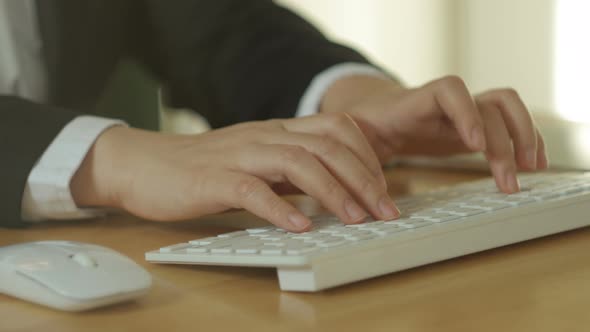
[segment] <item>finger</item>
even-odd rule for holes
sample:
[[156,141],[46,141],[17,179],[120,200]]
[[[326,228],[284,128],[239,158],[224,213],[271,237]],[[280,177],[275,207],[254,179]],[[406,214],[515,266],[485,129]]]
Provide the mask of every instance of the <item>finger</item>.
[[480,103],[491,103],[498,107],[501,112],[513,142],[516,157],[518,165],[524,169],[535,170],[537,167],[537,145],[538,141],[534,123],[530,114],[517,92],[511,89],[504,89],[500,90],[495,90],[484,93],[477,98]]
[[300,232],[308,230],[311,226],[311,221],[298,210],[279,196],[262,180],[251,175],[243,174],[232,172],[227,172],[223,179],[218,179],[215,183],[215,189],[210,191],[219,201],[223,201],[225,205],[235,208],[242,208],[264,219],[281,228],[295,232]]
[[[368,120],[359,116],[355,117],[355,122],[368,142],[378,159],[381,166],[389,162],[395,154],[401,150],[402,145],[400,139],[389,139],[380,133],[377,127]],[[370,110],[363,110],[358,112],[366,116],[370,115]],[[386,129],[391,131],[391,126]],[[382,167],[380,171],[383,171]]]
[[387,184],[381,164],[373,148],[357,124],[351,116],[343,112],[324,114],[319,116],[305,117],[296,119],[293,121],[285,121],[284,125],[287,130],[293,132],[312,134],[326,136],[338,141],[350,149],[357,157],[386,188]]
[[376,218],[389,220],[399,217],[399,211],[389,196],[386,189],[382,184],[356,156],[345,146],[329,138],[309,134],[289,133],[282,133],[273,137],[269,137],[270,143],[288,145],[296,145],[302,147],[313,154],[355,198],[360,203]]
[[416,91],[413,95],[414,102],[418,105],[422,104],[426,109],[440,109],[452,122],[459,133],[464,143],[474,151],[484,151],[486,148],[486,136],[484,135],[483,122],[474,102],[467,88],[462,80],[455,76],[450,76],[431,82]]
[[[315,198],[331,212],[337,216],[345,223],[349,224],[362,222],[369,214],[359,205],[343,186],[326,168],[316,157],[302,147],[292,145],[264,144],[262,145],[255,145],[245,149],[238,157],[238,165],[242,171],[268,181],[290,182],[309,195]],[[255,154],[256,158],[251,157]]]
[[537,169],[540,170],[544,170],[548,168],[549,164],[548,158],[545,145],[544,140],[539,130],[537,129],[536,128],[537,136]]
[[500,190],[506,193],[513,193],[518,191],[519,187],[516,175],[516,165],[510,136],[499,109],[486,103],[481,108],[481,114],[485,122],[485,131],[487,142],[486,158],[489,162],[491,170],[497,185]]

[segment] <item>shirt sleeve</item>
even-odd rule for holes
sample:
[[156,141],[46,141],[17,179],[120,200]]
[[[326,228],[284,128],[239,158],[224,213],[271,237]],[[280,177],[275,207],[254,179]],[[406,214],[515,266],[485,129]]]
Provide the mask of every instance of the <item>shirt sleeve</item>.
[[31,222],[53,219],[75,219],[95,217],[104,214],[106,210],[96,209],[82,209],[77,207],[70,191],[70,181],[99,135],[108,128],[119,125],[126,125],[123,121],[92,116],[80,116],[75,118],[66,125],[45,151],[28,176],[23,196],[21,209],[22,219]]
[[373,66],[360,63],[348,62],[332,66],[326,69],[315,76],[308,87],[305,91],[301,99],[296,112],[296,117],[306,116],[316,114],[319,110],[320,103],[324,95],[333,83],[334,84],[339,79],[350,76],[363,75],[384,78],[389,78],[389,76]]
[[[45,151],[29,175],[24,191],[21,210],[23,220],[31,222],[53,219],[76,219],[96,217],[105,214],[106,210],[100,209],[82,209],[76,206],[70,191],[70,181],[99,135],[105,130],[115,125],[126,125],[123,121],[92,116],[79,116],[66,125]],[[387,78],[388,76],[373,66],[359,63],[342,63],[328,68],[315,76],[301,98],[296,114],[298,117],[316,114],[319,110],[319,106],[324,95],[331,85],[338,80],[347,76],[364,75]]]

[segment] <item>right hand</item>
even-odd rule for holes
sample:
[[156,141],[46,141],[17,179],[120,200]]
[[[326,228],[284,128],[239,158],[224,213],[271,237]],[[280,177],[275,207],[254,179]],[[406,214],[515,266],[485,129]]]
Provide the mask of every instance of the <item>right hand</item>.
[[243,208],[288,231],[305,231],[311,227],[311,221],[273,190],[283,184],[294,186],[318,200],[331,212],[348,224],[360,222],[370,215],[377,219],[392,219],[399,216],[399,212],[387,193],[387,185],[378,159],[362,132],[351,117],[344,113],[333,113],[293,119],[243,123],[198,135],[167,135],[122,127],[113,127],[102,133],[70,183],[74,199],[79,206],[98,206],[119,208],[148,219],[164,221],[189,219],[234,208]]

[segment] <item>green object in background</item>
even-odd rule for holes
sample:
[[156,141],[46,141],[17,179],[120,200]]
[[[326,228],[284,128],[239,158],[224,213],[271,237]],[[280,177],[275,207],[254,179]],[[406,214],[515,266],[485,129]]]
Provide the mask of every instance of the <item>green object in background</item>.
[[140,66],[133,62],[129,61],[123,61],[118,66],[114,74],[102,95],[96,107],[96,115],[124,120],[132,127],[158,131],[160,129],[159,120],[159,101],[158,92],[159,88],[158,83],[143,70]]

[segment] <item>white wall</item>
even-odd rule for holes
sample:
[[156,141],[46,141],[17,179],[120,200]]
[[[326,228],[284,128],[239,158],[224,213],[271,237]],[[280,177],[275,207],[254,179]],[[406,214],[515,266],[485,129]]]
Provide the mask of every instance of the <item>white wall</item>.
[[410,85],[416,85],[447,74],[460,74],[474,92],[491,88],[512,86],[518,90],[527,104],[534,110],[552,109],[554,104],[553,89],[553,32],[554,0],[282,0],[278,1],[295,9],[314,22],[332,37],[344,41],[363,50],[372,58],[397,74]]
[[543,110],[552,109],[554,104],[553,82],[554,18],[554,0],[459,0],[458,12],[459,22],[459,40],[457,53],[460,73],[473,90],[480,91],[495,87],[511,86],[517,89],[532,110]]
[[412,85],[421,84],[435,77],[458,72],[455,53],[456,46],[455,7],[456,1],[450,0],[281,0],[277,1],[297,11],[313,22],[331,37],[362,50],[371,58],[400,77],[404,81]]
[[555,99],[556,111],[563,117],[567,119],[581,122],[590,123],[590,98],[588,98],[588,80],[590,76],[590,45],[588,35],[590,28],[590,1],[584,0],[561,0],[556,3],[555,77]]

